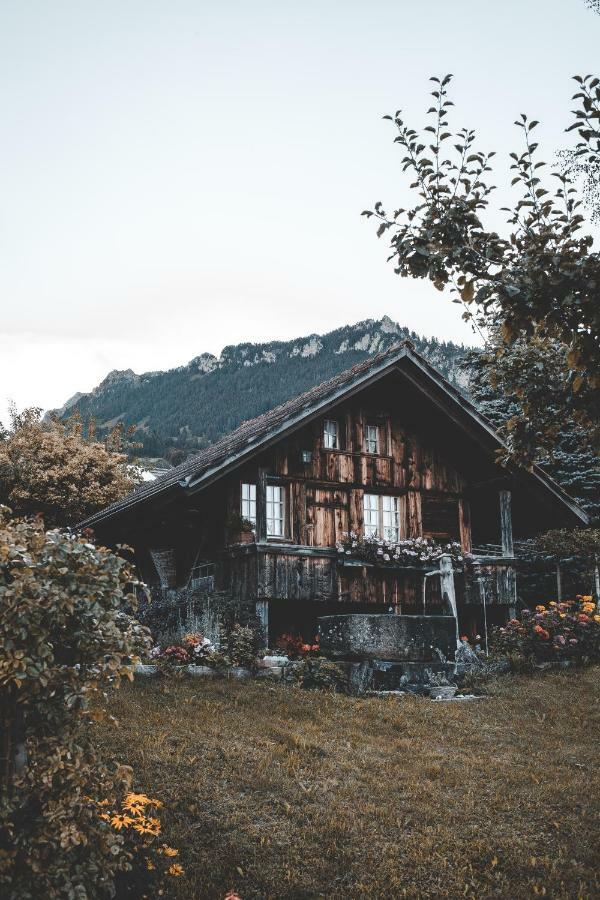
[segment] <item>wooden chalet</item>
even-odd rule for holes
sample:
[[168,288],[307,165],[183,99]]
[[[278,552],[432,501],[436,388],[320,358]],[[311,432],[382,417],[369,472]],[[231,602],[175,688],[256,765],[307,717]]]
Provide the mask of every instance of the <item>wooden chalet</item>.
[[[487,622],[499,623],[515,613],[518,603],[514,543],[547,528],[586,525],[586,513],[542,471],[500,467],[495,460],[503,445],[486,418],[406,341],[250,421],[189,460],[85,521],[107,545],[125,542],[135,549],[137,563],[147,583],[158,582],[163,596],[184,588],[223,592],[255,606],[271,643],[285,630],[303,634],[306,639],[314,634],[317,617],[335,612],[421,612],[424,604],[433,611],[440,600],[439,581],[416,567],[377,565],[339,555],[335,545],[344,533],[377,534],[398,541],[408,537],[429,536],[441,542],[459,541],[469,564],[458,567],[454,578],[461,632],[474,632],[482,625],[482,583],[485,587]],[[227,523],[236,512],[253,522],[254,532],[250,542],[230,533]]]

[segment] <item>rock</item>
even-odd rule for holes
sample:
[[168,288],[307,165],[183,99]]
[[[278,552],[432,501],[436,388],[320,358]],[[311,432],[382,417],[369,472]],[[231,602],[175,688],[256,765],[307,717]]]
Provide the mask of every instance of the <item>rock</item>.
[[250,669],[242,667],[232,666],[227,672],[227,676],[234,679],[239,680],[247,680],[251,677],[252,673]]
[[456,665],[464,667],[464,671],[475,668],[478,669],[482,667],[482,662],[474,651],[470,646],[467,641],[461,641],[459,646],[456,651],[455,658]]
[[266,656],[257,662],[258,668],[282,667],[288,664],[289,661],[287,656]]
[[284,666],[268,666],[270,667],[259,668],[255,676],[259,679],[266,679],[279,680],[283,677]]
[[206,666],[202,666],[190,664],[186,667],[186,671],[190,676],[194,677],[215,678],[217,675],[217,671],[210,667]]
[[138,676],[147,677],[152,677],[157,675],[158,669],[158,665],[148,664],[139,664],[134,667],[134,675]]

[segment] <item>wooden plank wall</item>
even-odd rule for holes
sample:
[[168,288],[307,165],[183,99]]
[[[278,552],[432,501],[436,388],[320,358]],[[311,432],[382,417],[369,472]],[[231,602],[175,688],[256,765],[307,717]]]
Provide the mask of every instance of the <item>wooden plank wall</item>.
[[[401,537],[416,537],[424,534],[443,539],[461,539],[465,549],[470,549],[470,520],[463,496],[465,481],[463,476],[446,458],[442,448],[403,426],[398,416],[356,406],[346,406],[329,415],[339,423],[341,450],[328,450],[323,447],[323,418],[318,419],[232,475],[229,500],[232,509],[239,508],[239,484],[245,480],[256,482],[258,468],[267,468],[269,482],[285,485],[287,494],[287,539],[297,545],[332,547],[345,531],[363,529],[363,497],[364,491],[399,496]],[[366,454],[362,448],[366,423],[378,424],[381,450],[378,455]],[[302,463],[302,451],[312,451],[311,463]]]

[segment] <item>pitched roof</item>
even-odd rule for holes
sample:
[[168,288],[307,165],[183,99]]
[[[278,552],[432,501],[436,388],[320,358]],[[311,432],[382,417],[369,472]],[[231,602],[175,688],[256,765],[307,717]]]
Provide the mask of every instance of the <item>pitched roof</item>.
[[[155,480],[141,485],[123,499],[108,506],[86,519],[79,527],[92,527],[158,495],[201,485],[265,445],[271,443],[319,411],[381,376],[389,370],[406,360],[447,396],[451,403],[460,407],[475,426],[499,449],[505,446],[490,423],[463,394],[449,382],[416,350],[410,340],[404,340],[385,351],[364,361],[253,419],[246,421],[229,434]],[[544,485],[584,524],[589,520],[586,514],[542,469],[534,467],[534,471],[526,474]]]

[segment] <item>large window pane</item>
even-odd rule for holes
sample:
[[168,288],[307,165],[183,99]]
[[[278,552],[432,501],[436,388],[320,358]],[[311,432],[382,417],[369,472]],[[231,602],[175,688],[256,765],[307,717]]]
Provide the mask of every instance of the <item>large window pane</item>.
[[365,537],[373,537],[378,533],[379,527],[379,495],[364,494],[364,531]]
[[398,542],[399,538],[399,502],[397,497],[382,496],[382,502],[383,535],[386,540],[394,542]]
[[339,449],[339,431],[338,422],[334,420],[325,420],[324,425],[324,433],[323,438],[325,449]]
[[377,425],[367,425],[365,432],[365,449],[366,453],[379,454],[379,429]]
[[250,521],[256,527],[256,484],[241,483],[241,515]]
[[267,536],[273,536],[280,537],[284,535],[284,488],[276,485],[267,485],[266,491],[267,525]]

